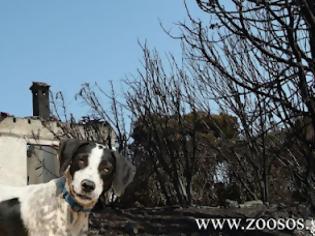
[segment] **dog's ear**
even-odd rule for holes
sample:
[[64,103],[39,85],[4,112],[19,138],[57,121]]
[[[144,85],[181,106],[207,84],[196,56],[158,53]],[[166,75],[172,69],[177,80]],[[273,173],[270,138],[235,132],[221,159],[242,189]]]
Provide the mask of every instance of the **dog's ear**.
[[80,147],[89,142],[85,141],[76,139],[69,139],[61,141],[59,152],[60,171],[59,169],[60,176],[62,176],[67,169],[70,164],[71,164],[73,156],[78,149]]
[[115,171],[112,186],[114,190],[115,195],[120,196],[123,194],[127,186],[132,182],[136,172],[136,169],[134,165],[132,165],[130,161],[129,161],[121,155],[116,151],[112,152],[115,158]]

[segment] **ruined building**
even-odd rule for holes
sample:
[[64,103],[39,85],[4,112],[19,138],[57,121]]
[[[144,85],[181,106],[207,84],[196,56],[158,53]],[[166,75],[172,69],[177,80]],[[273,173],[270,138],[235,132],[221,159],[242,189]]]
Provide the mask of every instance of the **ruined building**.
[[[30,88],[33,96],[33,116],[23,118],[12,116],[6,113],[0,113],[0,184],[19,186],[46,182],[59,176],[59,163],[57,153],[60,140],[64,138],[73,137],[79,137],[84,139],[93,137],[97,135],[104,137],[109,137],[110,144],[114,146],[116,137],[114,131],[107,122],[90,120],[73,124],[69,124],[58,121],[50,114],[49,91],[49,85],[39,82],[34,82]],[[70,130],[72,134],[69,135]]]

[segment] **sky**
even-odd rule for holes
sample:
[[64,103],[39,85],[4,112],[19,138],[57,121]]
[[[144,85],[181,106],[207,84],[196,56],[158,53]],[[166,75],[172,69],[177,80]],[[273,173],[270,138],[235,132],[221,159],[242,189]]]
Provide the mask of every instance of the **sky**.
[[[142,55],[138,41],[148,43],[150,47],[154,47],[163,55],[171,52],[180,58],[181,52],[179,42],[171,38],[163,32],[160,22],[168,29],[175,30],[177,22],[187,19],[185,8],[182,0],[52,0],[0,0],[0,111],[9,113],[18,117],[32,116],[32,98],[29,88],[34,80],[50,84],[53,92],[61,91],[64,95],[69,112],[79,117],[89,112],[89,108],[79,101],[75,100],[75,94],[79,91],[82,84],[86,82],[93,84],[97,82],[106,91],[110,80],[114,81],[118,90],[123,90],[124,86],[119,82],[132,74],[136,74],[137,68],[142,67],[140,63]],[[197,8],[192,0],[189,4],[193,12]]]

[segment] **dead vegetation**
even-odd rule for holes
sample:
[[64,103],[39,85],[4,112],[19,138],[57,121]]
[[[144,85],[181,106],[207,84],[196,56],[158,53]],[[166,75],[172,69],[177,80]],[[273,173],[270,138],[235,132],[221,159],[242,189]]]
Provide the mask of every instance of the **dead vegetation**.
[[[184,55],[180,64],[171,54],[168,61],[162,60],[157,51],[148,49],[147,45],[141,45],[143,52],[143,64],[137,74],[125,80],[126,93],[119,99],[112,83],[109,95],[97,84],[94,88],[85,83],[77,96],[90,106],[92,119],[109,122],[118,136],[118,149],[134,162],[138,169],[136,178],[120,202],[125,207],[138,207],[126,209],[107,208],[100,212],[94,213],[91,222],[92,230],[101,234],[164,234],[197,233],[192,217],[279,217],[282,213],[287,217],[294,215],[307,218],[315,207],[314,182],[314,144],[315,104],[314,96],[315,56],[315,9],[314,2],[309,0],[297,1],[289,0],[267,1],[211,1],[195,0],[207,20],[193,16],[187,6],[188,22],[179,24],[180,33],[167,32],[171,37],[181,40]],[[224,206],[230,199],[238,205],[250,200],[260,200],[266,205],[252,209],[209,208],[203,206]],[[293,235],[293,232],[260,232],[260,235]],[[237,235],[237,232],[226,232],[222,235]],[[131,119],[130,131],[126,120]],[[257,231],[245,235],[259,235]],[[162,207],[158,208],[145,208],[141,207]]]

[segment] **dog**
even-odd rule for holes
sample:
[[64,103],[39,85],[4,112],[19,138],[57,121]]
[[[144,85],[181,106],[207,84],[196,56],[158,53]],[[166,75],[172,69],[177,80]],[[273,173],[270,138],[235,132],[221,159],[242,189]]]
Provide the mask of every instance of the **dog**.
[[88,221],[89,213],[97,202],[100,196],[108,191],[113,191],[117,196],[121,196],[128,184],[132,181],[135,174],[135,167],[117,152],[106,148],[106,146],[86,141],[72,140],[68,140],[61,144],[59,153],[60,169],[62,176],[47,183],[18,187],[0,186],[0,236],[66,236],[87,235],[88,229]]

